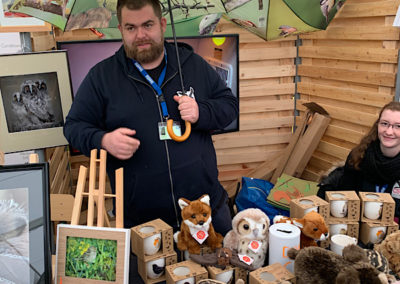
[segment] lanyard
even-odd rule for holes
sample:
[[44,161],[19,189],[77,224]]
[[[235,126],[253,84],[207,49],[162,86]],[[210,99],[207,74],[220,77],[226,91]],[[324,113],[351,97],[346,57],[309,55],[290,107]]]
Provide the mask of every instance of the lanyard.
[[135,66],[143,76],[151,85],[153,88],[157,93],[159,102],[162,110],[163,116],[167,120],[169,116],[165,99],[161,89],[161,86],[165,78],[166,73],[167,61],[167,55],[165,51],[164,49],[164,51],[165,65],[159,77],[158,82],[157,84],[146,71],[136,60],[132,59],[132,61]]
[[379,193],[384,193],[386,190],[388,186],[388,184],[382,186],[376,185],[376,192]]

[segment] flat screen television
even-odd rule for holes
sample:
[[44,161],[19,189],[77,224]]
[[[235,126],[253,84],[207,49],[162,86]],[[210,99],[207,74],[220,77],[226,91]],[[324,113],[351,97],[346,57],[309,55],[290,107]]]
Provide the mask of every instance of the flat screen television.
[[[184,42],[192,46],[195,52],[204,58],[217,72],[225,82],[227,86],[231,89],[234,96],[239,98],[239,36],[236,34],[225,34],[227,35],[182,37],[176,38],[180,42]],[[119,49],[122,44],[122,40],[98,40],[94,41],[63,41],[57,42],[57,49],[67,51],[72,90],[73,94],[75,95],[82,81],[90,69],[96,64],[102,60],[112,55]],[[214,131],[211,134],[218,134],[235,131],[239,131],[239,118],[223,129]],[[166,41],[172,41],[173,39],[167,37]],[[223,43],[217,46],[214,42]],[[224,42],[221,38],[225,38]]]

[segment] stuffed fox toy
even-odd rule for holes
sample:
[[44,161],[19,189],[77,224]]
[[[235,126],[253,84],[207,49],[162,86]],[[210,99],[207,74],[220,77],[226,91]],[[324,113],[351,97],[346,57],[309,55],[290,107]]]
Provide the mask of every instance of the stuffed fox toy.
[[223,239],[222,235],[216,232],[215,231],[211,222],[211,211],[209,195],[203,195],[198,200],[190,201],[184,198],[180,198],[178,201],[181,211],[182,220],[181,227],[181,231],[177,233],[177,248],[182,251],[188,250],[189,254],[200,254],[200,245],[204,243],[212,249],[221,248]]
[[318,213],[314,211],[308,213],[302,218],[291,218],[284,216],[278,215],[274,217],[274,223],[289,223],[295,225],[299,227],[301,231],[300,240],[300,248],[311,246],[318,246],[316,241],[323,241],[328,239],[329,235],[329,230],[325,222],[323,217]]

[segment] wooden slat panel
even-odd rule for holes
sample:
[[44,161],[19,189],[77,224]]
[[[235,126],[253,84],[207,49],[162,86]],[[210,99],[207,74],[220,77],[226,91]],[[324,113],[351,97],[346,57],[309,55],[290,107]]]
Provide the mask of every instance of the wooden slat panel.
[[393,63],[397,63],[398,53],[397,49],[368,48],[358,47],[359,48],[349,47],[343,47],[313,46],[299,46],[299,57],[318,58],[333,59],[344,60],[361,61],[372,62]]
[[296,56],[296,47],[287,47],[271,48],[267,48],[261,49],[258,47],[256,48],[239,49],[239,53],[240,61],[264,60],[271,59],[291,58],[295,58]]
[[398,0],[392,0],[388,1],[375,1],[367,3],[345,3],[345,9],[342,9],[337,16],[341,18],[350,17],[369,17],[380,16],[395,15],[398,5],[399,7],[400,1]]
[[318,146],[317,149],[318,151],[332,155],[340,159],[345,160],[347,157],[351,149],[344,148],[324,141],[321,141]]
[[360,132],[353,131],[349,129],[344,128],[332,125],[329,125],[325,133],[325,135],[334,137],[338,139],[342,139],[356,144],[359,143],[359,142],[361,138],[364,134]]
[[325,85],[307,82],[300,82],[298,85],[298,92],[326,98],[330,98],[342,101],[349,102],[355,102],[360,104],[371,105],[381,107],[393,99],[393,95],[382,94],[365,91],[349,88],[345,88],[339,87],[332,85]]
[[240,104],[240,113],[242,114],[246,113],[265,112],[277,111],[288,110],[293,110],[294,106],[294,104],[293,100],[267,100],[269,101],[254,98],[254,99],[247,101],[241,101]]
[[238,135],[234,138],[230,137],[225,139],[223,138],[214,141],[214,145],[217,150],[220,149],[232,148],[243,147],[256,146],[267,145],[280,144],[289,143],[290,137],[291,139],[292,134],[274,135],[259,135],[255,134],[251,135],[247,135],[245,133]]
[[307,76],[317,78],[346,81],[353,82],[375,85],[385,86],[390,87],[395,87],[395,82],[396,74],[391,73],[363,71],[333,68],[317,66],[310,66],[300,65],[298,68],[298,74],[301,76]]
[[293,65],[285,65],[281,66],[274,66],[272,69],[271,67],[267,68],[264,66],[251,66],[243,67],[245,66],[240,66],[239,71],[241,80],[246,79],[253,79],[266,78],[277,77],[294,76],[295,74],[295,66]]
[[301,37],[304,39],[330,39],[359,40],[394,40],[396,41],[400,39],[400,35],[397,28],[389,26],[388,27],[380,26],[375,27],[375,26],[362,27],[362,26],[347,26],[345,27],[330,27],[329,29],[312,33],[304,34]]
[[294,121],[293,117],[274,117],[272,118],[250,119],[241,119],[240,122],[240,129],[242,130],[263,129],[267,128],[286,127],[290,127],[292,126]]
[[240,163],[255,162],[262,162],[267,160],[273,156],[278,152],[280,152],[280,150],[274,150],[268,151],[258,150],[250,148],[251,149],[245,148],[238,148],[238,150],[234,153],[218,153],[217,151],[217,157],[218,163],[219,165],[230,164]]
[[276,95],[284,95],[289,94],[294,95],[295,89],[295,85],[294,83],[270,84],[266,84],[262,82],[253,81],[254,84],[252,84],[246,85],[245,83],[241,84],[240,89],[240,97],[244,98],[249,97],[269,96]]
[[[320,105],[328,112],[331,117],[340,120],[352,121],[353,123],[367,126],[371,126],[375,121],[376,119],[376,115],[369,114],[361,111],[357,111],[353,109],[347,109],[331,107],[327,105]],[[298,109],[304,111],[305,107],[302,105],[298,105]],[[303,103],[306,101],[299,100],[299,103]]]

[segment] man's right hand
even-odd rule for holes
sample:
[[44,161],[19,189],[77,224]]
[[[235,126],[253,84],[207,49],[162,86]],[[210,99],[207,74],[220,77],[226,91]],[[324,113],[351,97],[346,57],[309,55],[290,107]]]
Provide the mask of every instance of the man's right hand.
[[136,131],[128,128],[119,128],[111,132],[105,134],[102,139],[101,144],[102,148],[115,157],[119,159],[124,160],[131,158],[138,148],[140,144],[140,141],[132,136],[136,134]]

